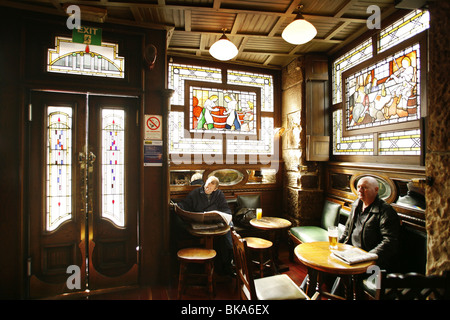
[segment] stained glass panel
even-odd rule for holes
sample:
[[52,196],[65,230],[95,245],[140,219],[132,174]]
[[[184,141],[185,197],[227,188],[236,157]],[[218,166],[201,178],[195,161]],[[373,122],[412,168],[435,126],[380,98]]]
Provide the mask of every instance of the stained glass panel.
[[379,138],[379,155],[420,155],[420,129],[405,131],[398,132],[394,132],[380,133]]
[[125,144],[125,131],[124,110],[110,109],[103,109],[102,112],[102,199],[102,217],[109,219],[117,225],[121,227],[125,226],[125,211],[124,198],[125,168],[124,157],[126,145]]
[[258,87],[261,88],[261,112],[273,112],[274,108],[273,103],[274,103],[273,82],[273,76],[269,75],[261,74],[257,74],[232,70],[227,71],[227,83],[241,85]]
[[[190,132],[184,128],[184,112],[171,111],[169,115],[169,151],[172,155],[172,161],[183,161],[183,157],[187,154],[222,154],[222,139],[216,139],[212,138],[210,139],[204,138],[202,133],[194,134],[194,138],[185,138],[185,134]],[[190,162],[190,155],[189,157],[189,164]]]
[[46,231],[53,231],[64,222],[72,218],[72,170],[72,161],[71,157],[72,151],[72,108],[66,107],[48,107],[47,116],[47,168],[46,191]]
[[[260,107],[264,110],[256,109],[256,96],[255,91],[240,90],[235,87],[229,90],[219,89],[213,85],[207,87],[203,84],[197,88],[190,86],[189,115],[187,111],[185,115],[190,117],[186,124],[184,112],[171,111],[169,117],[169,152],[174,163],[191,163],[191,155],[194,155],[194,161],[212,163],[224,163],[228,160],[222,158],[223,143],[225,143],[227,157],[236,154],[273,154],[274,147],[273,138],[274,120],[268,116],[266,120],[260,119],[260,138],[257,140],[257,121],[261,114],[256,111],[274,112],[273,75],[257,74],[233,70],[235,71],[227,71],[227,84],[261,88]],[[169,82],[168,87],[175,91],[171,99],[171,105],[185,105],[185,80],[195,80],[212,83],[222,83],[223,77],[221,69],[169,63]],[[225,128],[215,127],[213,115],[203,114],[205,104],[214,107],[219,107],[217,116],[224,115]],[[227,132],[245,135],[245,141],[236,139],[236,134],[229,138],[222,134]],[[187,139],[192,131],[193,137]],[[227,101],[227,95],[231,98]],[[215,114],[214,118],[219,119]],[[233,113],[232,105],[235,109]]]
[[423,31],[429,28],[429,24],[430,18],[428,11],[415,10],[410,13],[406,15],[401,19],[390,25],[384,29],[380,31],[378,46],[378,52],[382,52]]
[[419,44],[415,44],[349,76],[345,80],[346,129],[351,130],[415,120],[420,119],[420,87],[419,83],[420,75],[420,48]]
[[336,104],[342,102],[342,73],[347,70],[368,59],[372,58],[372,39],[370,38],[359,45],[347,53],[343,55],[334,61],[332,71],[332,94],[333,104]]
[[48,49],[47,71],[50,72],[106,77],[125,78],[125,61],[123,57],[118,56],[118,44],[104,43],[100,46],[93,45],[89,46],[90,51],[86,53],[86,45],[82,43],[73,43],[71,38],[59,37],[55,37],[55,48]]
[[171,105],[184,105],[184,98],[185,94],[184,90],[184,81],[189,80],[206,81],[216,83],[222,83],[222,74],[221,69],[215,68],[211,68],[196,66],[183,65],[179,64],[169,63],[169,79],[168,88],[174,90],[174,93],[171,98]]
[[342,110],[340,109],[333,112],[333,155],[373,155],[373,140],[372,135],[360,135],[348,137],[342,137],[342,123],[343,119],[342,114]]
[[190,132],[206,132],[211,133],[216,132],[221,133],[228,132],[236,134],[256,135],[257,100],[256,93],[236,90],[226,90],[215,88],[211,88],[196,86],[190,86]]

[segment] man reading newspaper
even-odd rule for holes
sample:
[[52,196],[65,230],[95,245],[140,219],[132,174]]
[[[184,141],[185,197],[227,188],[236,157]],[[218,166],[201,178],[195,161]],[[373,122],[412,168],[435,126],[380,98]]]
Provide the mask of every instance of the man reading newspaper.
[[[191,191],[186,198],[176,204],[182,209],[191,212],[200,212],[219,211],[222,213],[230,215],[230,226],[231,224],[231,210],[229,207],[224,194],[219,188],[219,182],[218,178],[214,176],[210,176],[203,185]],[[233,248],[232,246],[231,231],[222,236],[218,237],[215,243],[215,248],[217,252],[216,263],[216,271],[221,274],[231,275],[232,272],[231,263],[233,255]]]

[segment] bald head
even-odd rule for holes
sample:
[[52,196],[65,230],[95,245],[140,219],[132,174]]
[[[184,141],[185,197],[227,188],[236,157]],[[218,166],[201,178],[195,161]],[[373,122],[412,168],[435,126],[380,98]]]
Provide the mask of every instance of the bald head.
[[357,190],[358,198],[363,202],[365,207],[369,206],[375,199],[378,193],[378,189],[379,189],[377,180],[372,177],[368,176],[360,179],[357,185]]

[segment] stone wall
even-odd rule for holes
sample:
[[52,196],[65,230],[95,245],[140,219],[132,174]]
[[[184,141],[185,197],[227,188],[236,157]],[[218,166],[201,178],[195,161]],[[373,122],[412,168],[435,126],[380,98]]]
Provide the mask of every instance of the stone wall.
[[282,156],[284,163],[284,187],[283,194],[284,212],[288,219],[292,221],[294,225],[312,225],[320,223],[320,215],[323,203],[323,192],[319,187],[318,171],[316,162],[306,162],[306,129],[304,101],[304,71],[302,58],[294,60],[282,70],[282,125],[286,130],[282,137]]
[[450,1],[432,1],[429,7],[431,18],[429,34],[429,67],[427,92],[428,104],[428,129],[426,155],[426,175],[433,178],[433,184],[426,187],[427,208],[426,213],[426,227],[428,236],[427,274],[439,274],[445,270],[450,270],[450,158],[449,130],[450,120],[450,61],[448,60],[450,47],[449,21]]

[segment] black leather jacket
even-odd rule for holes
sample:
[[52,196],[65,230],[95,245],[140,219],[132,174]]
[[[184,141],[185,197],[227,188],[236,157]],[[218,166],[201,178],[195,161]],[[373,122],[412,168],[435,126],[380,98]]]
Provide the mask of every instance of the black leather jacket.
[[[395,210],[387,203],[377,196],[372,204],[368,215],[362,226],[361,235],[361,248],[366,251],[376,253],[378,256],[377,264],[381,269],[390,270],[394,269],[397,265],[396,257],[397,257],[399,242],[399,233],[400,223],[399,218]],[[341,243],[351,244],[351,237],[355,224],[355,210],[362,200],[358,199],[353,203],[350,215],[346,223],[345,229],[339,240]]]
[[188,194],[186,198],[178,203],[182,209],[193,212],[203,212],[215,210],[231,214],[231,210],[228,205],[225,196],[221,190],[219,189],[211,193],[209,199],[204,191],[204,184],[202,186],[193,190]]

